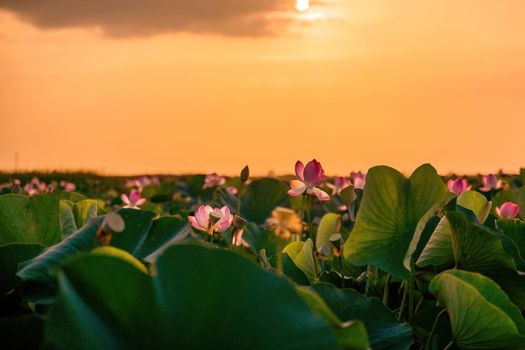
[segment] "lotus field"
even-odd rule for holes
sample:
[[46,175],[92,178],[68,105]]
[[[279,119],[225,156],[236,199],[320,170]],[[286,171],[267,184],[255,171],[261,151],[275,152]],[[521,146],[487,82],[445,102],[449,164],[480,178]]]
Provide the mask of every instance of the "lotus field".
[[0,187],[0,349],[273,349],[525,349],[525,224],[520,207],[525,208],[525,175],[488,174],[477,177],[440,177],[431,165],[422,165],[408,177],[388,166],[372,167],[367,173],[353,172],[347,177],[331,177],[317,160],[289,165],[294,177],[254,178],[246,166],[238,177],[226,178],[217,174],[129,178],[107,177],[84,174],[3,174]]

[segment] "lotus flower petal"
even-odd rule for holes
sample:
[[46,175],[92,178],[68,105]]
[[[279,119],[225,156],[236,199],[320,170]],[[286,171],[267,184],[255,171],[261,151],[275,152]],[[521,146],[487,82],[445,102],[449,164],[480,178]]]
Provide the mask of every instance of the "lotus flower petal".
[[122,194],[120,197],[122,202],[127,205],[131,204],[130,203],[130,201],[127,195],[126,194]]
[[318,199],[322,201],[326,201],[330,200],[330,196],[327,193],[320,189],[316,187],[315,187],[308,189],[308,191],[311,194],[315,195]]
[[205,231],[208,229],[209,221],[209,216],[212,211],[213,213],[213,209],[211,206],[207,205],[201,205],[195,214],[195,218],[198,225]]
[[197,222],[195,217],[193,216],[189,216],[188,219],[192,226],[193,227],[198,230],[206,230],[202,228]]
[[304,181],[303,172],[304,174],[304,167],[303,163],[299,160],[298,160],[295,165],[295,172],[298,178]]
[[293,197],[299,196],[303,194],[304,193],[306,189],[306,185],[301,181],[297,180],[293,180],[290,182],[290,186],[291,188],[288,192],[289,195]]

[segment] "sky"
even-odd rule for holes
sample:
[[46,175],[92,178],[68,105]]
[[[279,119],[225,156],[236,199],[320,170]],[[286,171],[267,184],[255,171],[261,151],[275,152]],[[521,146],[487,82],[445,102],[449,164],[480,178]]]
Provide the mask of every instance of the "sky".
[[345,175],[377,165],[390,165],[408,174],[421,164],[432,163],[440,173],[483,173],[499,171],[517,172],[525,163],[525,2],[518,0],[406,1],[384,0],[249,0],[89,0],[0,0],[0,170],[89,170],[107,174],[176,173],[205,173],[236,174],[248,163],[253,174],[290,174],[296,160],[319,159],[328,175]]

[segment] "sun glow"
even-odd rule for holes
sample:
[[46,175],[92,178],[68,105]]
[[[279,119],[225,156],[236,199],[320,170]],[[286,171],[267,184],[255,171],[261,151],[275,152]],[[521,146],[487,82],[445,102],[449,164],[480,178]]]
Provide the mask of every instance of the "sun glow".
[[295,6],[297,11],[303,12],[307,11],[310,7],[310,5],[309,0],[296,0],[296,4]]

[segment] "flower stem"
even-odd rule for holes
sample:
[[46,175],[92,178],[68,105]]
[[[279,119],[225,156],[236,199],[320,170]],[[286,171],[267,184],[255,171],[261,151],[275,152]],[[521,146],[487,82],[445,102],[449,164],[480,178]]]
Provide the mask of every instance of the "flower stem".
[[341,288],[344,289],[345,287],[345,281],[344,268],[342,260],[342,254],[340,254],[338,258],[340,266],[341,272]]
[[370,286],[371,283],[370,280],[372,273],[371,274],[371,269],[370,265],[367,265],[367,275],[365,287],[365,296],[368,297]]
[[387,308],[388,306],[389,290],[390,284],[391,276],[392,275],[388,274],[385,281],[383,296],[383,303]]
[[311,217],[311,211],[312,203],[311,197],[307,197],[307,210],[308,228],[308,232],[309,238],[311,238],[313,242],[314,251],[316,249],[315,234],[313,230],[312,218]]
[[403,283],[404,287],[403,291],[403,295],[401,304],[398,315],[398,321],[401,321],[405,307],[406,301],[408,294],[408,288],[406,279]]
[[417,313],[421,306],[424,300],[424,296],[421,296],[418,303],[417,303],[414,311],[414,315],[417,314]]
[[240,216],[241,216],[240,210],[241,208],[241,191],[243,186],[241,183],[237,189],[237,215]]
[[232,231],[230,239],[230,247],[234,245],[234,239],[237,229],[238,228],[234,228]]
[[300,240],[301,242],[303,239],[303,231],[304,213],[304,205],[306,194],[303,194],[302,197],[301,201],[300,214],[301,225]]
[[277,271],[281,274],[283,273],[283,256],[282,251],[278,251],[276,257],[277,261],[276,262]]
[[435,330],[439,321],[440,317],[447,311],[444,309],[438,313],[435,319],[429,335],[425,344],[424,350],[429,350],[431,349],[430,346],[433,335],[434,337]]
[[412,319],[414,312],[414,279],[411,275],[411,277],[409,281],[409,308],[408,306],[409,312],[409,319]]
[[452,339],[449,344],[446,344],[448,345],[444,348],[443,349],[443,350],[447,350],[451,349],[454,343],[454,342]]

